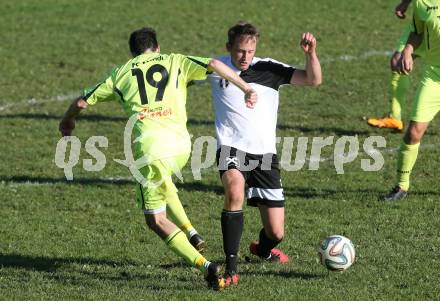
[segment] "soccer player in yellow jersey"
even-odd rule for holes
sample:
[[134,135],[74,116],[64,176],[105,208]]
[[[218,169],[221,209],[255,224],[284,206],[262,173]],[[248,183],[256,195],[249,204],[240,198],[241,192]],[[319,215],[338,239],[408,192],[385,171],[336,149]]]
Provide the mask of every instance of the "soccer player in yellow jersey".
[[139,169],[145,181],[137,185],[137,200],[144,212],[147,226],[161,237],[169,248],[189,263],[205,273],[208,285],[215,289],[222,289],[224,285],[219,266],[206,260],[188,239],[192,231],[196,233],[185,213],[177,194],[177,190],[171,179],[172,175],[186,164],[191,150],[191,142],[186,126],[187,119],[185,106],[186,102],[187,84],[191,81],[205,79],[208,71],[213,71],[233,83],[245,93],[245,100],[248,108],[253,108],[258,97],[252,88],[227,66],[215,59],[195,57],[178,54],[161,54],[155,31],[150,28],[143,28],[132,33],[129,40],[130,49],[134,58],[117,68],[101,83],[71,104],[60,123],[59,127],[63,136],[71,135],[77,115],[89,105],[107,101],[118,101],[131,119],[135,116],[133,130],[135,149],[134,159],[138,160],[143,158],[147,165]]
[[[395,48],[393,55],[390,61],[390,65],[392,73],[390,85],[390,111],[387,117],[379,118],[370,118],[366,121],[370,126],[400,130],[403,130],[403,122],[402,113],[406,113],[406,97],[410,84],[410,79],[408,75],[398,73],[398,63],[401,57],[402,52],[405,46],[412,28],[411,23],[408,23],[404,29]],[[395,15],[403,20],[408,7],[412,0],[403,0],[395,7]],[[421,49],[420,47],[415,54],[415,56],[422,56]]]
[[384,201],[397,201],[405,197],[410,186],[410,175],[417,158],[420,142],[430,122],[435,116],[440,109],[440,0],[413,0],[413,22],[414,30],[410,35],[402,53],[402,57],[399,63],[399,71],[404,74],[409,74],[413,68],[413,54],[415,50],[420,47],[424,47],[425,51],[424,60],[425,66],[422,78],[419,84],[413,103],[409,127],[406,131],[399,152],[397,165],[398,181],[397,185],[388,195],[384,197]]

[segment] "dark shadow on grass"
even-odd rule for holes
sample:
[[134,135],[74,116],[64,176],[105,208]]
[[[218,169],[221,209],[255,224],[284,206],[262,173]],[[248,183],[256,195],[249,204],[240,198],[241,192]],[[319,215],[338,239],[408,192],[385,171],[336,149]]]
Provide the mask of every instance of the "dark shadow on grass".
[[[422,197],[433,196],[439,196],[440,194],[440,190],[438,191],[426,191],[420,190],[418,191],[414,190],[410,190],[407,197],[408,198],[412,196]],[[389,192],[388,190],[387,192]]]
[[[370,127],[372,130],[366,130],[332,127],[312,127],[298,126],[286,124],[278,124],[277,128],[281,130],[286,130],[297,131],[305,134],[318,133],[328,135],[344,136],[363,135],[379,134],[379,135],[396,133],[394,134],[403,134],[403,132],[390,129],[381,129]],[[41,113],[17,113],[13,114],[0,114],[0,119],[23,119],[46,120],[61,120],[62,116],[60,115],[53,115]],[[78,117],[79,120],[84,120],[93,122],[98,121],[121,122],[127,122],[127,118],[121,111],[121,116],[112,116],[96,114],[83,114]],[[214,126],[214,120],[207,120],[191,118],[188,118],[187,123],[188,125],[199,126]],[[436,135],[437,134],[428,128],[424,136]]]
[[[61,120],[62,115],[55,115],[40,113],[17,113],[15,114],[0,114],[0,119],[23,119],[46,120]],[[112,116],[96,114],[91,114],[85,113],[79,116],[77,120],[96,121],[123,122],[127,122],[128,118],[122,111],[120,116]],[[197,126],[200,125],[205,125],[214,126],[214,120],[203,120],[199,119],[189,118],[187,122],[188,124]]]
[[[87,286],[91,288],[101,284],[97,284],[90,280],[118,282],[122,285],[126,285],[131,287],[135,286],[141,289],[158,290],[170,290],[168,291],[180,290],[191,291],[200,289],[195,286],[193,282],[186,277],[174,276],[170,276],[169,281],[164,281],[158,278],[157,274],[146,271],[147,272],[135,272],[131,271],[113,272],[109,271],[95,272],[81,270],[75,271],[75,274],[65,274],[70,272],[44,274],[43,277],[57,281],[66,285],[76,285]],[[200,285],[204,284],[202,280],[200,280]],[[173,282],[172,286],[168,283]]]
[[130,184],[131,185],[135,183],[135,181],[130,179],[122,179],[116,178],[112,179],[92,178],[76,178],[74,177],[73,181],[69,181],[62,177],[60,178],[43,177],[33,176],[0,176],[0,182],[4,182],[12,184],[20,183],[21,184],[38,184],[42,185],[47,184],[60,184],[77,185],[126,185]]
[[[305,134],[313,134],[311,133],[325,134],[325,136],[329,136],[333,135],[340,136],[369,135],[377,135],[381,136],[390,134],[403,135],[404,132],[396,130],[390,129],[381,129],[372,127],[368,127],[365,129],[348,128],[330,127],[313,127],[299,126],[284,124],[278,124],[277,128],[281,130],[285,130],[298,131]],[[436,135],[436,131],[428,129],[425,135]],[[297,134],[293,136],[298,136]]]
[[188,267],[188,264],[184,263],[186,262],[180,261],[182,262],[178,262],[170,263],[160,264],[159,267],[166,270],[174,268],[183,268]]
[[[132,185],[136,183],[134,179],[116,178],[76,178],[72,181],[67,181],[64,177],[58,178],[31,176],[0,176],[0,183],[2,182],[8,184],[35,184],[39,185],[56,184],[79,185],[115,185],[117,186]],[[335,189],[316,189],[312,187],[306,187],[284,186],[284,195],[288,197],[303,198],[307,199],[327,197],[331,198],[339,194],[362,194],[368,196],[373,199],[375,198],[379,199],[389,192],[381,188],[361,189],[349,189],[345,190]],[[224,191],[221,185],[206,184],[201,181],[187,182],[181,183],[178,179],[175,183],[178,189],[181,189],[189,192],[193,191],[210,193],[214,193],[217,195],[223,195]],[[440,190],[438,191],[428,190],[430,191],[411,191],[411,195],[420,196],[440,196]]]
[[327,197],[331,197],[338,194],[363,194],[371,196],[377,196],[387,193],[384,190],[375,188],[367,189],[349,189],[345,190],[337,189],[316,189],[312,187],[296,187],[284,187],[284,191],[285,195],[289,197],[308,198]]
[[194,191],[212,193],[219,195],[223,194],[224,191],[222,186],[220,185],[205,184],[201,181],[191,182],[186,182],[182,183],[178,181],[175,182],[177,188],[180,189],[188,191]]
[[268,276],[274,276],[286,278],[297,278],[307,280],[319,278],[323,277],[328,274],[319,274],[313,273],[299,272],[291,270],[285,271],[280,271],[262,270],[261,267],[262,261],[255,257],[251,258],[247,256],[244,259],[243,264],[249,267],[251,266],[257,269],[257,271],[248,271],[250,270],[240,272],[240,275],[244,275],[263,276],[261,277]]
[[72,275],[58,274],[47,274],[43,275],[44,278],[51,279],[69,286],[75,285],[81,287],[86,286],[90,288],[90,289],[101,288],[103,282],[107,282],[109,281],[122,287],[136,288],[144,290],[177,292],[186,291],[190,292],[195,291],[199,291],[205,287],[205,283],[202,277],[201,277],[195,281],[184,276],[171,276],[166,280],[163,279],[163,275],[159,277],[157,274],[137,273],[132,273],[121,272],[116,276],[108,275],[108,273],[86,272],[81,271],[81,274]]
[[[34,272],[36,271],[41,273],[41,277],[59,282],[69,286],[74,285],[84,286],[92,288],[101,285],[102,281],[107,281],[118,282],[131,287],[136,286],[142,289],[179,291],[184,290],[190,291],[199,290],[204,284],[201,279],[199,288],[192,280],[185,277],[171,276],[172,286],[166,281],[160,281],[154,271],[137,272],[130,270],[124,270],[125,265],[138,266],[137,263],[130,261],[118,261],[106,259],[100,259],[89,257],[55,257],[33,256],[14,254],[0,254],[0,268],[8,268],[23,269]],[[100,271],[95,269],[100,266],[106,266],[105,270]],[[81,266],[77,268],[68,266],[74,263]],[[21,282],[27,276],[19,276]],[[84,269],[84,265],[92,266],[88,269]]]
[[[332,133],[339,136],[348,135],[364,135],[371,134],[371,131],[365,130],[359,130],[343,128],[329,127],[307,127],[284,124],[278,124],[277,128],[283,130],[292,130],[304,133],[325,133],[329,134]],[[23,119],[46,120],[61,120],[62,115],[55,115],[40,113],[16,113],[14,114],[0,114],[0,119]],[[96,114],[83,114],[78,117],[79,120],[84,120],[93,122],[96,121],[123,122],[127,122],[127,117],[122,111],[120,116],[112,116]],[[207,120],[192,118],[188,118],[187,124],[195,126],[214,126],[214,120]]]
[[244,275],[263,276],[261,277],[268,276],[272,276],[286,278],[295,278],[305,280],[318,279],[326,276],[328,274],[322,274],[310,273],[291,271],[262,271],[254,272],[244,271],[246,272],[241,272],[240,275]]
[[199,125],[205,125],[214,127],[214,120],[205,120],[190,118],[189,117],[187,123],[190,125],[198,126]]
[[278,124],[277,128],[281,130],[286,130],[299,131],[299,132],[307,134],[314,133],[326,134],[327,135],[334,134],[338,136],[345,136],[362,135],[366,135],[371,134],[371,131],[345,128],[329,127],[310,127],[298,126],[283,124]]
[[49,272],[55,271],[60,267],[64,265],[73,264],[78,264],[85,265],[83,264],[94,265],[102,265],[114,267],[128,265],[136,265],[136,263],[129,261],[117,261],[106,259],[100,259],[89,257],[54,257],[34,256],[15,254],[0,254],[0,266],[4,268],[6,267],[19,268],[30,270]]
[[[384,196],[390,191],[388,190],[384,190],[385,187],[378,186],[378,188],[362,189],[347,189],[343,190],[339,189],[315,189],[312,187],[284,187],[284,192],[286,196],[291,197],[308,199],[317,198],[329,198],[329,200],[334,200],[335,196],[343,194],[344,195],[353,196],[353,199],[359,199],[359,195],[369,200],[376,201],[381,201]],[[437,191],[433,190],[429,190],[425,191],[410,191],[409,196],[426,197],[431,196],[436,197],[440,196],[440,190]]]
[[[82,178],[74,177],[73,181],[69,181],[62,177],[60,178],[43,177],[33,176],[0,176],[0,181],[9,184],[36,184],[40,185],[51,184],[83,185],[116,185],[120,186],[127,185],[132,185],[136,183],[135,179],[107,178]],[[209,192],[217,194],[223,194],[223,187],[219,185],[215,185],[205,184],[199,181],[193,182],[186,182],[182,183],[178,180],[174,182],[178,188],[183,190],[190,191]]]

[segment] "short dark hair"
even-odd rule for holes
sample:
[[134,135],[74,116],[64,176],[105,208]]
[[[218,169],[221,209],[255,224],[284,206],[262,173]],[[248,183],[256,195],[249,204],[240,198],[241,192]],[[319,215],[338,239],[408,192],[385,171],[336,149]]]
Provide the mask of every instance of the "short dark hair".
[[158,48],[158,44],[156,35],[156,31],[152,28],[148,27],[144,27],[131,33],[129,40],[129,44],[130,50],[133,56],[137,56],[143,53],[148,49],[154,50]]
[[260,35],[258,29],[253,25],[247,22],[243,21],[239,21],[233,26],[228,30],[228,44],[232,45],[238,37],[242,36],[243,35],[248,35],[254,37],[258,40],[258,39]]

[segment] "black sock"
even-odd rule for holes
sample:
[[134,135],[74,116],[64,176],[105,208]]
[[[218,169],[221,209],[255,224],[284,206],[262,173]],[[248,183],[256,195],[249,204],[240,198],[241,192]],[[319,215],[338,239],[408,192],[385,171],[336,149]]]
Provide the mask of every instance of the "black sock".
[[237,256],[241,237],[243,228],[243,210],[231,211],[223,210],[221,216],[221,223],[223,238],[223,244],[224,252],[226,256],[226,272],[237,272]]
[[276,241],[269,238],[267,236],[265,232],[264,228],[260,231],[259,235],[258,254],[260,256],[264,258],[268,258],[270,255],[270,251],[282,241]]

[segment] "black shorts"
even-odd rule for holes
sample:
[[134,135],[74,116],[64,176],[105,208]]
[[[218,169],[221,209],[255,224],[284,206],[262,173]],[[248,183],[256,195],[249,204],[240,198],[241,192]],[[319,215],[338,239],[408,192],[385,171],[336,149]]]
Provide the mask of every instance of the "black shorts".
[[260,204],[270,207],[284,207],[284,195],[281,183],[279,164],[276,154],[270,154],[258,155],[247,153],[232,147],[222,145],[217,151],[216,159],[221,178],[225,171],[232,169],[237,169],[242,173],[247,185],[247,205],[256,207]]

